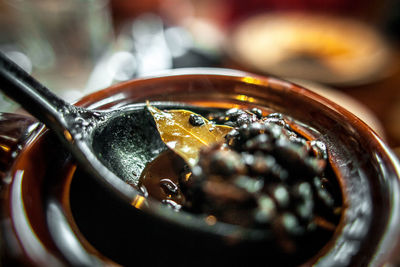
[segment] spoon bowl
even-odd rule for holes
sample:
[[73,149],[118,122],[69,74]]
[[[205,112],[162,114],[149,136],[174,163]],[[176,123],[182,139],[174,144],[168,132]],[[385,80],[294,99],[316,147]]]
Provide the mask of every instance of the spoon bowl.
[[[138,103],[129,105],[121,109],[125,114],[119,113],[115,116],[110,117],[106,124],[100,124],[94,131],[91,138],[89,140],[90,148],[105,166],[116,174],[121,179],[130,185],[137,186],[139,178],[145,166],[167,148],[161,139],[150,112],[146,109],[146,104],[142,103]],[[200,114],[206,114],[213,110],[199,107],[190,106],[178,103],[154,102],[153,104],[162,109],[172,109],[189,108],[193,111]]]
[[64,146],[73,156],[80,166],[84,168],[88,174],[102,183],[107,187],[129,202],[138,195],[138,191],[124,182],[114,173],[108,169],[94,152],[92,148],[93,134],[99,127],[116,118],[127,116],[138,111],[138,107],[127,107],[123,109],[119,109],[107,111],[99,111],[86,109],[72,105],[59,98],[44,86],[2,54],[0,54],[0,78],[1,90],[7,95],[18,103],[26,110],[42,122],[55,133]]

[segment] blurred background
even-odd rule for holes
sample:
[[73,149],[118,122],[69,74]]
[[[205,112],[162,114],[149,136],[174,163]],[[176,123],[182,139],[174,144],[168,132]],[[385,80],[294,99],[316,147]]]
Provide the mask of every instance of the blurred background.
[[[73,101],[84,95],[122,81],[174,68],[195,67],[217,67],[238,69],[264,75],[272,75],[293,81],[329,98],[353,112],[373,128],[392,148],[400,147],[400,0],[245,0],[152,0],[142,1],[120,0],[0,0],[0,50],[60,96],[69,101]],[[0,111],[16,112],[19,106],[0,94]]]

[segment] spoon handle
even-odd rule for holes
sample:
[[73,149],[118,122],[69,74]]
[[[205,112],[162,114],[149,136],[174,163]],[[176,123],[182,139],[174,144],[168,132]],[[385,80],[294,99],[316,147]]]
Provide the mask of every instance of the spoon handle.
[[120,179],[105,166],[103,164],[92,151],[85,137],[89,136],[95,128],[96,122],[105,120],[105,115],[98,111],[93,111],[71,105],[59,98],[10,60],[0,53],[0,90],[20,104],[29,112],[56,133],[60,141],[64,143],[64,147],[69,150],[81,167],[83,167],[90,176],[94,177],[108,188],[112,189],[127,201],[131,201],[139,193]]
[[8,96],[18,103],[31,114],[54,130],[62,130],[67,126],[65,120],[65,115],[71,111],[71,105],[59,98],[49,90],[4,55],[5,54],[0,53],[0,89]]

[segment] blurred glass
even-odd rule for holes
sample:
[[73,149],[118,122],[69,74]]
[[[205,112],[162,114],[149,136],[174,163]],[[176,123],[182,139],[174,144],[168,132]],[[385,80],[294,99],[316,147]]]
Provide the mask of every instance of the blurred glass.
[[79,90],[83,89],[96,61],[112,42],[112,24],[107,0],[2,0],[0,12],[1,12],[0,27],[1,32],[0,41],[0,50],[39,80],[62,97],[72,100]]

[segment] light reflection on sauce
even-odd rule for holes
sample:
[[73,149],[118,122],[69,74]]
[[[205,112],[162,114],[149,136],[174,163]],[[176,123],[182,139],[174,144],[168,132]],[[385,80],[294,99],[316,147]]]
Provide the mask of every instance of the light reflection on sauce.
[[184,166],[183,160],[172,151],[169,150],[162,153],[155,159],[147,165],[143,171],[139,181],[139,187],[144,187],[151,197],[166,204],[175,209],[179,209],[185,201],[185,198],[178,185],[179,181],[178,180]]

